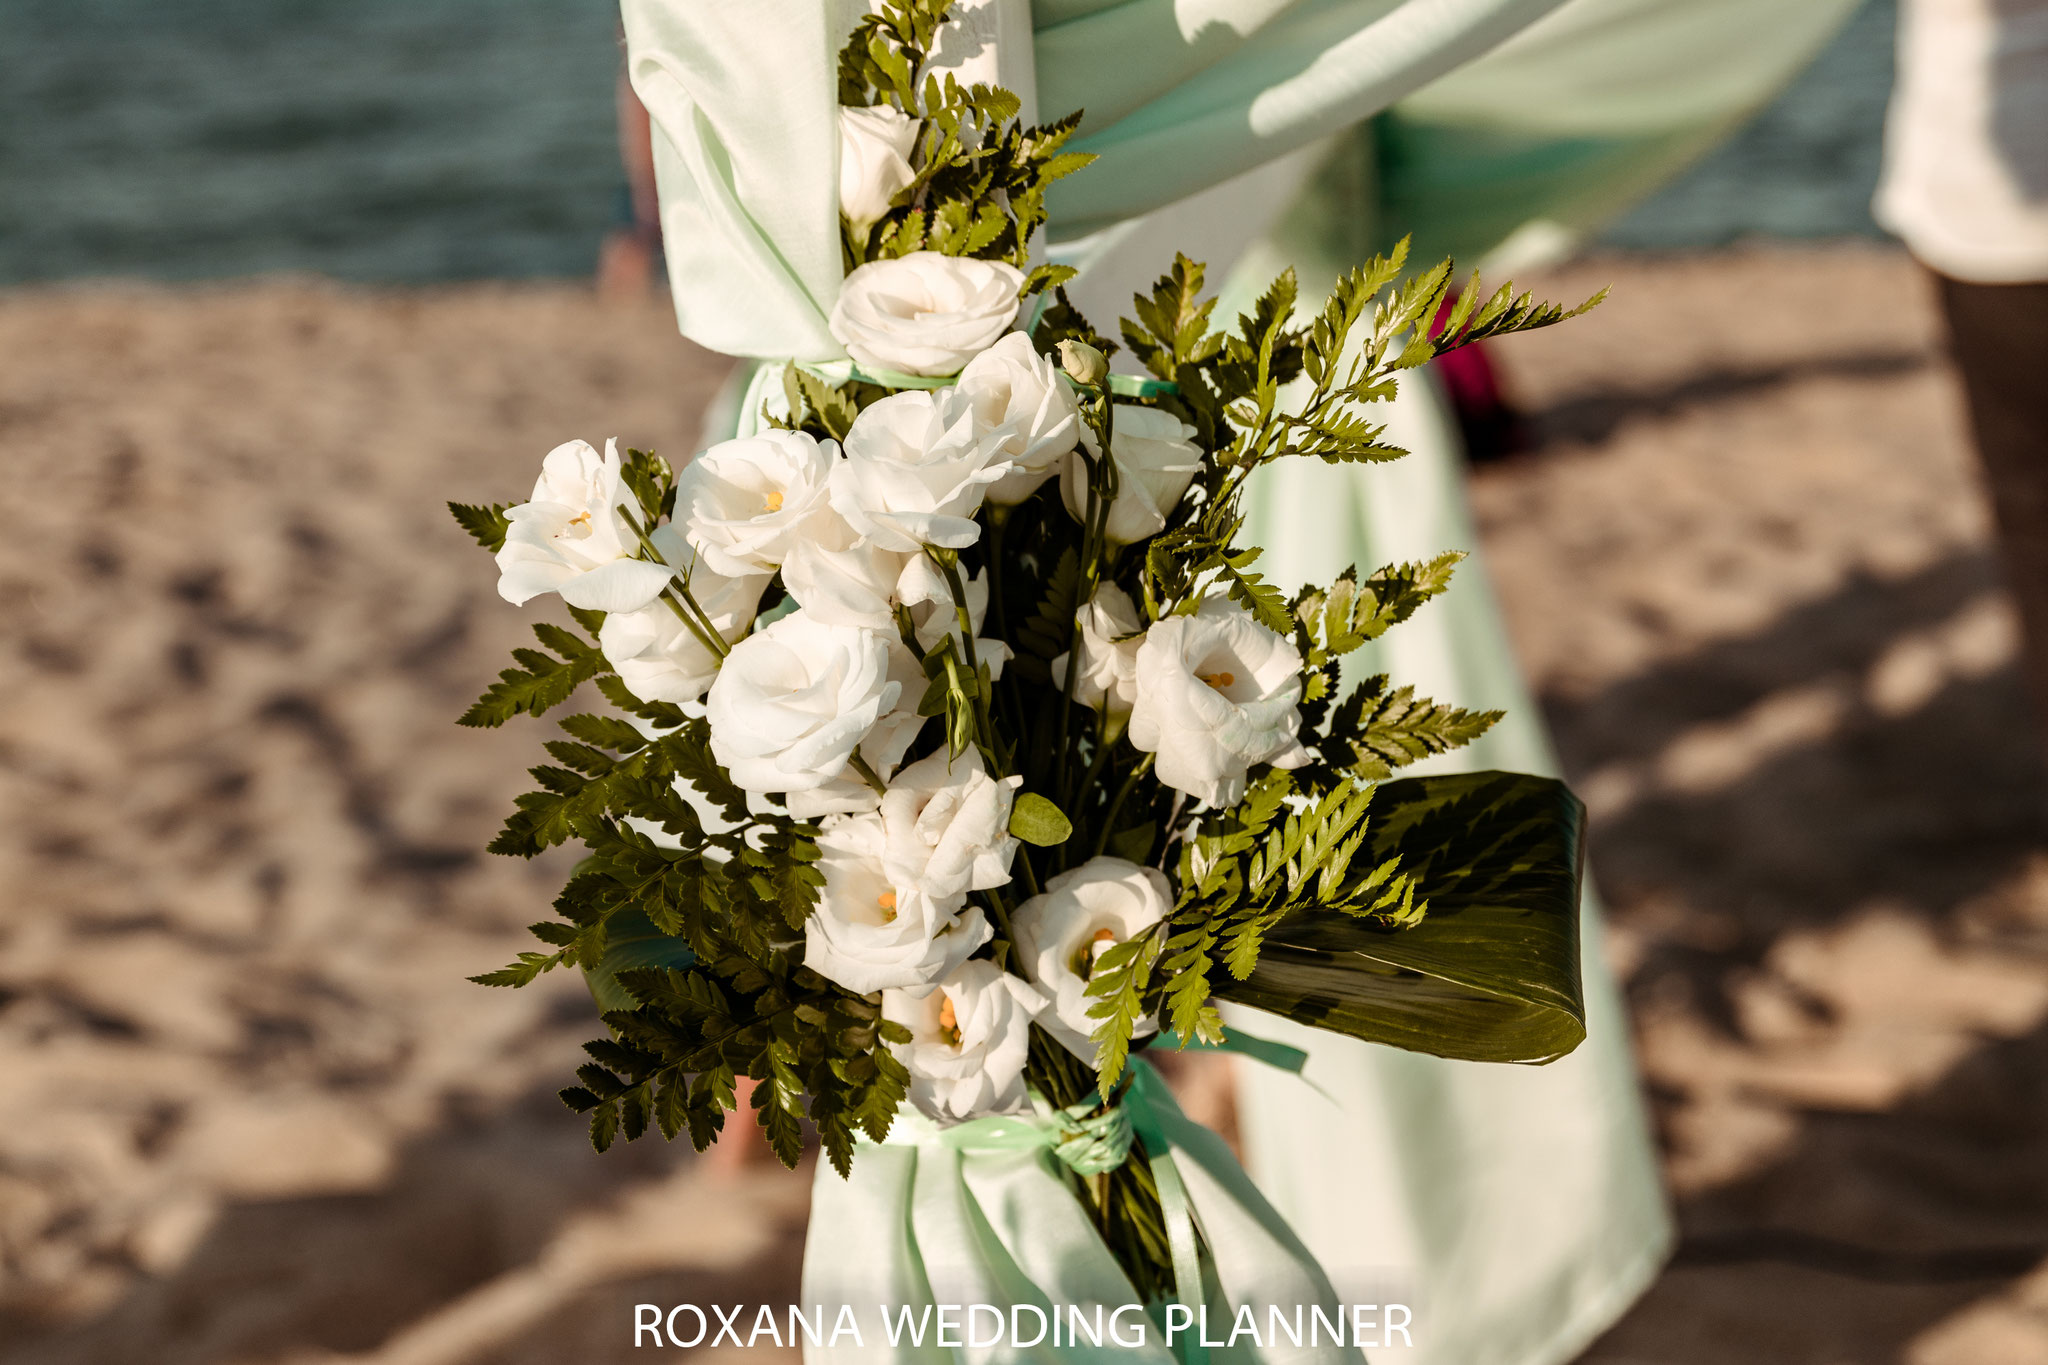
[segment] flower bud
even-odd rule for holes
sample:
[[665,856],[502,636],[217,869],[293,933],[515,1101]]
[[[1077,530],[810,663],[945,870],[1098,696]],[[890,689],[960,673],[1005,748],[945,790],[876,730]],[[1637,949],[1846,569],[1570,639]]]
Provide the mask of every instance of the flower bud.
[[1087,388],[1099,388],[1107,377],[1108,369],[1107,360],[1101,351],[1086,343],[1068,339],[1058,343],[1057,349],[1063,370],[1080,385]]

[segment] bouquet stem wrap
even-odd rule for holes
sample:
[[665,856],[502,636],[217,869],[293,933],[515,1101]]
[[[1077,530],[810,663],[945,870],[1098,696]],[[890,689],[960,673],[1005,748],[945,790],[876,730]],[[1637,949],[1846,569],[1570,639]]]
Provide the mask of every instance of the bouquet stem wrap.
[[1086,1127],[1065,1111],[985,1118],[944,1128],[906,1111],[881,1144],[864,1143],[847,1180],[821,1165],[815,1182],[801,1298],[806,1305],[852,1306],[865,1345],[806,1346],[810,1365],[891,1365],[959,1359],[982,1365],[1044,1356],[1044,1346],[937,1347],[930,1331],[919,1346],[905,1337],[892,1347],[883,1323],[908,1309],[911,1322],[937,1305],[1031,1305],[1047,1313],[1076,1304],[1092,1322],[1094,1305],[1145,1307],[1102,1239],[1072,1178],[1107,1170],[1118,1147],[1152,1165],[1174,1250],[1177,1295],[1214,1342],[1227,1338],[1238,1309],[1249,1306],[1267,1343],[1205,1349],[1192,1327],[1166,1345],[1164,1304],[1123,1315],[1127,1331],[1144,1321],[1144,1345],[1061,1341],[1061,1358],[1152,1365],[1283,1361],[1293,1365],[1356,1363],[1360,1352],[1328,1341],[1297,1347],[1267,1331],[1267,1305],[1278,1305],[1291,1320],[1299,1304],[1340,1320],[1335,1291],[1313,1257],[1253,1185],[1221,1138],[1184,1116],[1155,1071],[1137,1060],[1119,1106]]

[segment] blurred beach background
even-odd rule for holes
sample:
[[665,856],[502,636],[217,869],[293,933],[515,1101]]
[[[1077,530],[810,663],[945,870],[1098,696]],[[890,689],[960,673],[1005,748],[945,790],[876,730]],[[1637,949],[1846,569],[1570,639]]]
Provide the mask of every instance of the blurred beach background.
[[[587,281],[619,201],[613,13],[595,0],[7,0],[0,33],[0,822],[0,1361],[7,1365],[531,1365],[628,1359],[634,1302],[784,1302],[794,1296],[808,1178],[727,1172],[649,1139],[598,1158],[555,1098],[595,1020],[576,980],[491,992],[463,981],[516,953],[564,871],[481,854],[541,738],[533,726],[466,732],[451,722],[525,630],[440,504],[518,497],[543,451],[574,435],[686,452],[723,363],[681,342],[662,300],[601,302]],[[1593,819],[1593,849],[1683,1234],[1675,1264],[1640,1306],[1584,1358],[1591,1365],[2018,1365],[2048,1361],[2048,792],[1953,381],[1924,277],[1870,222],[1894,13],[1870,3],[1773,107],[1580,258],[1524,282],[1561,297],[1614,286],[1595,314],[1497,353],[1535,448],[1475,473],[1473,501],[1518,648]],[[1185,1078],[1215,1104],[1216,1074]]]

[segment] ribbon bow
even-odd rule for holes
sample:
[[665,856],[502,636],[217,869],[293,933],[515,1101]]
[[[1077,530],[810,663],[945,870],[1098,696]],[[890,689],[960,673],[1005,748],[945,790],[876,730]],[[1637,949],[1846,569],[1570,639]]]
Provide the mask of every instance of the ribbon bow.
[[[1034,1092],[1032,1115],[988,1116],[943,1128],[909,1109],[900,1115],[888,1141],[943,1145],[963,1151],[1026,1151],[1043,1148],[1080,1177],[1099,1175],[1121,1166],[1138,1147],[1150,1165],[1162,1210],[1174,1272],[1176,1301],[1194,1318],[1206,1300],[1194,1211],[1158,1116],[1164,1084],[1152,1067],[1134,1059],[1124,1086],[1108,1105],[1091,1101],[1057,1109]],[[1298,1075],[1308,1059],[1301,1049],[1233,1032],[1223,1044],[1209,1045],[1190,1040],[1188,1047],[1198,1050],[1237,1052]],[[1207,1356],[1197,1337],[1183,1346],[1185,1365],[1202,1365]],[[1179,1041],[1167,1033],[1159,1041],[1171,1045]]]

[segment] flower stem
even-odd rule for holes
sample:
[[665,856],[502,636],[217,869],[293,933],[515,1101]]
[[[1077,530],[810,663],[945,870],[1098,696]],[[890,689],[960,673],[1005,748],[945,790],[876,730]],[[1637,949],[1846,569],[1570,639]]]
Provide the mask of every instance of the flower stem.
[[886,783],[867,760],[857,750],[848,757],[848,764],[875,792],[879,796],[886,796],[888,791]]
[[[991,505],[988,510],[989,539],[986,554],[991,609],[994,614],[998,638],[1008,642],[1014,640],[1008,624],[1002,573],[1006,528],[1013,508]],[[1004,679],[1004,688],[1017,721],[1021,725],[1023,718],[1023,706],[1014,670],[1009,670]]]
[[1014,943],[1014,936],[1008,907],[1002,896],[1000,889],[992,888],[983,892],[1004,939]]
[[[663,599],[698,640],[720,662],[729,654],[730,649],[709,617],[689,592],[687,575],[679,575],[677,583],[663,593]],[[619,507],[619,514],[631,530],[650,561],[674,569],[651,542],[650,534],[627,508]]]
[[1139,782],[1152,767],[1155,755],[1148,753],[1135,767],[1118,790],[1107,811],[1098,833],[1093,852],[1095,856],[1100,856],[1105,848],[1121,809]]
[[1079,613],[1093,598],[1099,578],[1109,507],[1114,500],[1116,480],[1111,443],[1113,436],[1113,408],[1105,383],[1094,402],[1101,415],[1102,454],[1091,458],[1084,445],[1079,449],[1088,473],[1083,518],[1081,577],[1069,634],[1066,676],[1063,686],[1065,705],[1061,708],[1054,783],[1056,790],[1065,790],[1081,631]]
[[1019,846],[1015,864],[1022,869],[1023,879],[1028,890],[1032,896],[1043,895],[1043,888],[1031,859],[1029,847]]
[[943,573],[955,605],[956,622],[960,633],[964,661],[974,681],[974,706],[976,727],[981,745],[998,774],[1007,776],[1011,757],[997,736],[989,706],[988,690],[983,687],[975,640],[975,633],[964,584],[959,571],[957,553],[943,553],[927,545],[925,553]]
[[1079,815],[1115,745],[1111,733],[1106,707],[1099,720],[1096,739],[1096,751],[1087,770],[1071,797],[1068,809]]
[[714,631],[708,631],[691,612],[687,605],[666,589],[661,598],[697,640],[720,661],[731,651]]

